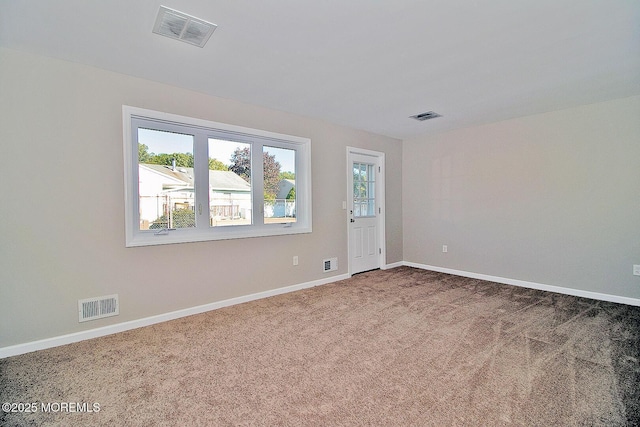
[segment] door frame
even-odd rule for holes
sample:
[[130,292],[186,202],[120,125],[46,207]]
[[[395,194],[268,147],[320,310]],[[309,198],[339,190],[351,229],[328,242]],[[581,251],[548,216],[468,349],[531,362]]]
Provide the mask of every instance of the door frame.
[[353,202],[353,181],[352,162],[351,155],[356,154],[374,157],[379,168],[376,175],[375,195],[376,199],[376,208],[378,212],[376,216],[377,222],[377,236],[379,249],[378,258],[378,268],[383,269],[386,267],[386,242],[385,219],[385,153],[371,150],[347,146],[346,148],[347,178],[347,206],[346,204],[347,216],[346,220],[347,228],[348,256],[348,275],[352,276],[352,253],[351,221],[352,215],[350,212]]

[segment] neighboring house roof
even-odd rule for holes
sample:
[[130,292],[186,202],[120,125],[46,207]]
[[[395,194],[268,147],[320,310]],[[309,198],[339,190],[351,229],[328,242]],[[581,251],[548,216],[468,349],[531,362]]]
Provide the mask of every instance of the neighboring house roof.
[[168,180],[163,185],[174,187],[177,185],[182,187],[187,186],[193,187],[194,183],[193,176],[193,168],[176,167],[176,169],[172,171],[172,166],[167,165],[151,164],[143,163],[145,164],[140,164],[140,166],[162,175]]
[[285,199],[293,187],[294,189],[295,187],[295,180],[288,179],[284,179],[279,182],[278,187],[278,193],[276,197],[279,199]]
[[[209,170],[209,178],[210,188],[212,191],[227,192],[250,192],[251,188],[250,184],[246,182],[243,178],[231,171]],[[181,186],[179,187],[193,187],[194,183],[193,174],[194,176],[193,168],[181,167],[176,167],[174,171],[171,166],[167,165],[149,164],[140,164],[140,167],[145,167],[168,178],[166,185],[169,187]]]
[[212,190],[223,191],[234,191],[251,192],[251,185],[234,172],[229,171],[209,170],[209,177],[210,187]]

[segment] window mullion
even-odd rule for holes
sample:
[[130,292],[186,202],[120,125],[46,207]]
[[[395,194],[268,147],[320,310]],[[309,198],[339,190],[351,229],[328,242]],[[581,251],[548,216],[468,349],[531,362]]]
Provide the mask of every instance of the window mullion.
[[193,133],[195,138],[194,149],[194,174],[195,196],[195,207],[196,228],[201,229],[205,229],[209,227],[209,177],[208,154],[208,141],[207,134],[200,130]]
[[252,192],[253,216],[254,225],[260,226],[264,225],[264,206],[263,153],[263,147],[261,143],[253,142],[251,146],[251,156],[252,160],[251,169]]

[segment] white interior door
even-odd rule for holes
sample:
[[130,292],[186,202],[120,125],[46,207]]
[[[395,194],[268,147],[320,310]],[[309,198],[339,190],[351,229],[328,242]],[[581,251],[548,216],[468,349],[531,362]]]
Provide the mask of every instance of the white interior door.
[[382,162],[379,156],[350,152],[348,156],[349,162],[349,241],[350,273],[354,274],[365,271],[381,268],[382,250],[381,224],[382,206],[381,200],[382,182]]

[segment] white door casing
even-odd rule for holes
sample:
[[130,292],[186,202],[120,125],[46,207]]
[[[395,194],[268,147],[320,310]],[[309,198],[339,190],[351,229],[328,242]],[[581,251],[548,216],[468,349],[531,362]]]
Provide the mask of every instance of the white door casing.
[[383,267],[385,263],[384,196],[384,153],[361,149],[347,147],[348,199],[349,275]]

